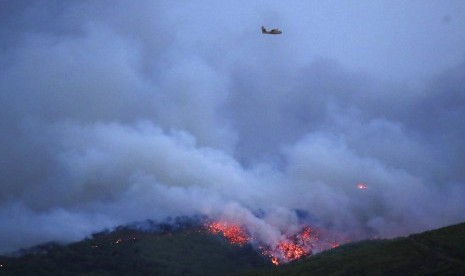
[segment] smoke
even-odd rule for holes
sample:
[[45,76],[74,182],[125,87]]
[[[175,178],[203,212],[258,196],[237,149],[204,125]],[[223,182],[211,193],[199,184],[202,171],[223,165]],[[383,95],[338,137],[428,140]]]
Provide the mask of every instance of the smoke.
[[[140,1],[136,4],[119,1],[17,1],[2,3],[0,14],[0,150],[2,154],[0,170],[0,252],[4,253],[51,240],[70,241],[81,239],[94,231],[140,220],[199,214],[243,222],[250,232],[273,245],[285,229],[297,229],[302,218],[321,228],[333,229],[355,238],[396,236],[465,221],[464,187],[465,87],[465,58],[463,50],[465,21],[456,15],[456,9],[465,7],[460,1],[436,7],[421,2],[408,4],[404,11],[388,10],[407,27],[390,32],[398,23],[392,17],[374,25],[373,15],[381,4],[347,6],[348,12],[316,3],[310,10],[307,1],[289,4],[210,1],[167,3],[160,1]],[[283,36],[262,36],[260,25],[283,28]],[[427,28],[419,22],[429,16],[439,19]],[[373,39],[376,33],[382,32],[395,43]],[[329,15],[306,19],[313,9]],[[359,182],[367,184],[367,189],[356,189]],[[452,19],[443,25],[444,12]],[[348,15],[366,22],[346,20]],[[420,44],[417,51],[411,56],[412,47]],[[426,37],[428,43],[417,43]],[[368,51],[364,57],[360,47]],[[353,40],[344,40],[350,34]]]

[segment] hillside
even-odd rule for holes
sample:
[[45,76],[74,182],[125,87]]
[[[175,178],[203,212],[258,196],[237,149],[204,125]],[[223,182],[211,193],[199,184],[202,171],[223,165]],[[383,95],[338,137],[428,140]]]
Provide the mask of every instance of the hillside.
[[332,250],[321,253],[305,260],[269,269],[241,274],[250,276],[269,275],[465,275],[465,223],[460,224],[392,240],[375,240],[363,241],[344,245]]
[[212,235],[194,226],[181,229],[167,229],[160,231],[144,231],[128,228],[121,228],[111,232],[103,232],[83,241],[63,246],[55,244],[47,244],[27,250],[25,255],[17,258],[9,257],[0,257],[0,275],[142,275],[219,275],[231,272],[237,272],[271,265],[269,261],[260,255],[249,245],[241,246],[231,244],[219,235]]
[[136,227],[120,227],[115,230],[98,233],[83,241],[67,245],[46,244],[22,251],[20,257],[0,257],[0,275],[163,275],[219,275],[230,274],[256,276],[263,275],[443,275],[465,275],[465,223],[391,240],[369,240],[343,245],[339,247],[290,264],[274,267],[269,260],[258,253],[251,246],[232,244],[221,234],[213,234],[200,225],[191,222],[197,220],[182,219],[168,224],[150,224]]

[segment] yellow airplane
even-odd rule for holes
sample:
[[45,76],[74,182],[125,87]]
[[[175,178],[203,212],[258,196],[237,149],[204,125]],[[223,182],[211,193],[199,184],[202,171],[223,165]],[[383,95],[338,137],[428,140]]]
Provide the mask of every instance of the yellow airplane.
[[277,28],[276,29],[272,29],[269,31],[268,32],[264,26],[262,26],[261,29],[263,34],[282,34],[282,31]]

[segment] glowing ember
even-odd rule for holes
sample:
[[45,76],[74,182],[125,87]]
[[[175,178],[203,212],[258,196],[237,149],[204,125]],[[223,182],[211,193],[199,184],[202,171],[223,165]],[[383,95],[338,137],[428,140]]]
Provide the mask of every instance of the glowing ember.
[[[316,243],[319,241],[318,234],[315,230],[307,226],[304,226],[301,231],[296,234],[289,237],[285,240],[280,242],[275,249],[271,254],[273,264],[277,265],[283,262],[288,262],[300,259],[304,257],[309,256],[313,253],[313,249],[316,247]],[[277,261],[273,261],[273,257],[275,260]]]
[[214,234],[218,234],[221,233],[229,242],[240,245],[244,245],[250,241],[250,237],[246,234],[245,230],[240,226],[236,224],[232,224],[224,222],[213,222],[208,225],[207,226],[208,231],[209,231]]
[[367,189],[367,185],[363,183],[358,183],[357,186],[358,189]]
[[271,261],[275,266],[276,264],[276,266],[280,264],[278,258],[276,257],[271,257]]
[[317,235],[316,231],[311,228],[307,226],[305,226],[301,232],[297,235],[297,238],[301,240],[301,243],[305,243],[309,242],[313,239],[317,239]]
[[298,233],[286,236],[274,246],[269,245],[262,242],[258,239],[249,235],[242,226],[233,223],[219,221],[215,222],[211,222],[205,226],[210,233],[217,234],[221,234],[230,242],[236,244],[243,245],[252,241],[264,257],[268,257],[274,265],[278,265],[300,259],[312,255],[313,253],[333,248],[339,246],[339,244],[333,240],[321,240],[320,237],[321,233],[315,229],[304,225]]
[[296,260],[302,258],[302,257],[311,254],[303,247],[295,244],[291,242],[281,242],[278,246],[278,248],[281,252],[286,261],[291,261]]

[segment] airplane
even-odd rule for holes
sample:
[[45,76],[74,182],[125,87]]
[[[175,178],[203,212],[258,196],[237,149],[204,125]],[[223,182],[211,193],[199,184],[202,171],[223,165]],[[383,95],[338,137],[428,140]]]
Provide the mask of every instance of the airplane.
[[269,31],[268,32],[264,26],[261,27],[262,33],[263,34],[282,34],[282,31],[277,28],[276,29],[272,29]]

